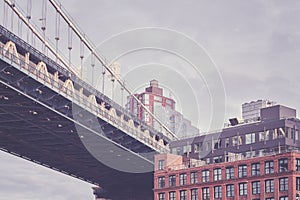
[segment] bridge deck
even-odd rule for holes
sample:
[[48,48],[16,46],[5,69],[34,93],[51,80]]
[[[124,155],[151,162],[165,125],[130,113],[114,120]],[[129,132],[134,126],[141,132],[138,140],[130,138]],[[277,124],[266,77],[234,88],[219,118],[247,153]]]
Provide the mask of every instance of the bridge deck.
[[[153,176],[153,163],[148,160],[155,152],[156,146],[151,147],[148,143],[144,143],[127,134],[125,130],[94,114],[89,110],[73,102],[62,91],[58,91],[48,86],[44,76],[44,85],[35,70],[30,70],[30,66],[24,70],[24,60],[17,58],[12,54],[4,54],[3,46],[0,46],[0,146],[2,150],[24,158],[53,169],[101,186],[105,189],[110,197],[114,199],[152,199]],[[144,173],[123,172],[115,169],[116,165],[120,165],[124,169],[136,169]],[[31,61],[35,64],[39,61],[38,57],[32,53]],[[4,43],[8,41],[7,36],[1,35],[0,41]],[[26,49],[17,44],[18,51],[25,53]],[[50,74],[55,72],[54,68],[49,68]],[[89,144],[91,148],[87,148],[85,141]],[[65,76],[63,72],[59,72]]]

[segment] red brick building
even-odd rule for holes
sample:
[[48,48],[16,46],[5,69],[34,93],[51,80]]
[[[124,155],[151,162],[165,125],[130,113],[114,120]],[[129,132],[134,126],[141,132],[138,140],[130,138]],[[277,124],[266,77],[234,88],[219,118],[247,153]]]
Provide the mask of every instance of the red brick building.
[[243,159],[237,157],[227,162],[208,164],[202,161],[190,159],[177,155],[168,154],[156,155],[155,160],[154,191],[154,200],[203,200],[207,199],[226,200],[278,200],[288,200],[297,199],[297,193],[300,189],[300,152],[292,150],[288,152],[275,153],[262,155],[253,158]]

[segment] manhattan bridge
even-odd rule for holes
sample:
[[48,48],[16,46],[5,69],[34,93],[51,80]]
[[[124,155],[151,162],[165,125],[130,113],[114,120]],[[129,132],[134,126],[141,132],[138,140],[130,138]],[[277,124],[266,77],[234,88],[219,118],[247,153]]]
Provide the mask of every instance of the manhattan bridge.
[[[169,152],[169,143],[176,139],[175,135],[134,96],[126,81],[121,78],[115,63],[108,61],[97,51],[96,47],[57,0],[44,0],[37,2],[30,0],[1,0],[0,54],[0,149],[3,151],[98,186],[95,190],[96,196],[105,198],[129,200],[142,199],[153,199],[153,154]],[[124,108],[123,96],[131,96],[135,99],[142,108],[159,124],[159,128],[154,128],[131,114]],[[95,88],[95,76],[102,76],[101,90]],[[113,91],[107,92],[105,79],[109,79],[112,84]],[[89,80],[85,78],[87,62],[91,70]],[[101,74],[95,74],[93,70],[100,68]],[[121,94],[122,98],[116,98],[114,93]]]

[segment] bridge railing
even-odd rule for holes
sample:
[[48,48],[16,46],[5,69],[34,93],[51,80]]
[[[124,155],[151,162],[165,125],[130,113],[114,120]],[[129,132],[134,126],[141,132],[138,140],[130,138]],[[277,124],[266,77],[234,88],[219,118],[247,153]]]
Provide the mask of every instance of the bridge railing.
[[[0,42],[0,55],[9,59],[13,63],[17,65],[19,69],[24,72],[31,77],[50,88],[59,94],[63,95],[66,98],[98,117],[105,120],[134,138],[147,145],[159,152],[164,153],[169,152],[169,147],[162,142],[164,141],[157,141],[152,137],[150,136],[149,131],[145,130],[144,131],[137,127],[129,125],[129,121],[125,121],[122,117],[118,117],[117,115],[112,115],[109,110],[101,107],[101,105],[92,103],[87,96],[83,95],[80,91],[65,86],[66,82],[63,81],[46,71],[38,70],[37,65],[32,61],[21,54],[17,54],[11,53],[8,50],[4,51],[4,44]],[[94,127],[88,127],[92,129]]]

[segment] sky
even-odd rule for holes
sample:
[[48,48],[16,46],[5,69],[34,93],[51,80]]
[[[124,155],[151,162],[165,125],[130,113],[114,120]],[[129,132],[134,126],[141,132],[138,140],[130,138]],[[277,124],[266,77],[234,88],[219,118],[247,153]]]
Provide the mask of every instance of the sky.
[[[158,79],[160,84],[166,88],[167,94],[175,98],[179,110],[203,131],[222,128],[222,124],[230,117],[241,117],[241,103],[262,99],[269,99],[281,104],[300,110],[300,86],[299,82],[300,62],[300,1],[295,0],[283,1],[278,0],[270,1],[257,0],[249,1],[236,0],[220,1],[186,1],[170,0],[160,1],[156,0],[148,1],[142,0],[138,1],[92,0],[87,1],[73,0],[61,0],[62,5],[98,48],[105,57],[120,62],[122,76],[134,91],[138,91],[145,87],[151,79]],[[9,199],[93,199],[91,185],[44,168],[4,153],[0,153],[1,166],[0,185],[0,200]]]

